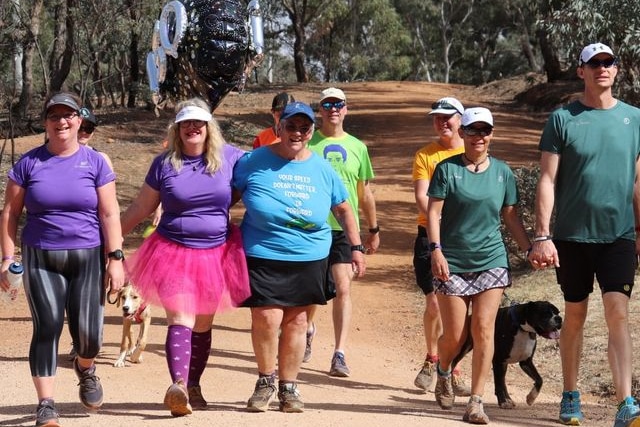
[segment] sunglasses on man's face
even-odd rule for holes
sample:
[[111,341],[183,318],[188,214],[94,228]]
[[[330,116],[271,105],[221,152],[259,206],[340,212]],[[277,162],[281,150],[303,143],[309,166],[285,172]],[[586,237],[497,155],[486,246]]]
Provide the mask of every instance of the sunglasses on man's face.
[[83,132],[88,134],[92,134],[95,130],[95,126],[81,126],[79,129],[80,132]]
[[602,60],[592,59],[583,64],[587,66],[592,69],[596,69],[601,67],[608,68],[619,65],[618,64],[618,62],[617,58],[607,58],[609,59]]
[[328,102],[322,102],[321,105],[324,110],[328,111],[335,107],[336,110],[340,110],[345,107],[346,103],[345,101],[336,101],[332,102],[326,101]]
[[490,135],[492,132],[492,127],[486,127],[476,128],[468,126],[464,127],[463,125],[462,129],[465,134],[469,136],[480,136],[484,137]]

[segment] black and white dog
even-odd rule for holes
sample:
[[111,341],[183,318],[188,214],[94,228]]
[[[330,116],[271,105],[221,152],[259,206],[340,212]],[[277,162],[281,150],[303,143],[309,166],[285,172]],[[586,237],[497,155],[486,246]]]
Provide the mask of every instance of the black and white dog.
[[[562,318],[557,307],[548,301],[535,301],[519,304],[514,304],[509,307],[500,308],[496,316],[494,345],[493,368],[495,387],[495,392],[500,407],[506,409],[514,408],[515,404],[508,394],[505,380],[508,364],[518,363],[522,369],[530,378],[534,380],[534,384],[526,399],[528,405],[532,405],[540,392],[543,382],[533,362],[533,358],[536,348],[538,335],[548,339],[558,339],[562,325]],[[453,362],[453,367],[474,347],[470,334],[461,351]]]

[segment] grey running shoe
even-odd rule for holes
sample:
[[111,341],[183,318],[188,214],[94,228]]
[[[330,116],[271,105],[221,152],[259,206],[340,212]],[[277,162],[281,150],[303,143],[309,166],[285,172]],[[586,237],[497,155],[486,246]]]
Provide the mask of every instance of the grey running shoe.
[[297,387],[296,383],[292,382],[288,382],[279,384],[278,398],[280,402],[279,407],[282,412],[294,413],[298,413],[303,412],[304,407],[304,403],[301,401],[299,392],[297,391]]
[[434,393],[436,401],[442,409],[451,409],[453,405],[455,399],[455,395],[453,391],[452,384],[451,375],[443,376],[438,374]]
[[414,381],[414,385],[419,389],[426,391],[432,390],[434,386],[435,362],[430,360],[426,359],[421,370],[418,373]]
[[103,389],[101,385],[99,377],[95,376],[96,366],[94,365],[83,371],[81,371],[76,358],[73,363],[74,370],[76,375],[79,380],[79,395],[81,403],[86,409],[93,410],[97,410],[102,406],[103,400]]
[[467,422],[471,424],[489,424],[489,419],[484,410],[482,401],[480,397],[476,395],[472,395],[469,400],[466,410],[463,416],[463,421]]
[[343,354],[339,352],[335,352],[332,359],[331,364],[329,375],[336,377],[349,377],[350,371],[346,364],[345,359]]
[[36,411],[36,420],[35,427],[60,427],[59,420],[58,421],[59,415],[55,408],[54,399],[43,399],[39,404]]
[[172,416],[177,417],[192,414],[192,408],[189,402],[189,395],[183,379],[179,379],[169,387],[165,393],[164,404],[170,411]]
[[312,322],[312,330],[306,332],[306,344],[304,356],[302,361],[306,363],[307,362],[311,359],[312,349],[312,343],[314,336],[315,338],[316,331],[316,327],[315,323]]
[[266,377],[260,377],[256,383],[253,395],[249,399],[247,405],[247,410],[251,412],[264,412],[268,409],[269,403],[274,394],[277,390],[272,378]]
[[471,396],[471,390],[469,386],[465,383],[460,373],[454,372],[452,375],[452,386],[455,396],[462,397],[466,397]]
[[197,386],[192,386],[188,387],[188,396],[189,402],[193,410],[194,408],[199,410],[207,408],[207,402],[204,398],[202,394],[201,388],[198,384]]

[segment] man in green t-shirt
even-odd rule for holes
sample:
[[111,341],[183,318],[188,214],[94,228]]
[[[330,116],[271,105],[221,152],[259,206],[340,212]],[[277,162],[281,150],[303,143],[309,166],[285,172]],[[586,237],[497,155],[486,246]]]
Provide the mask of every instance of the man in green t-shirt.
[[[577,382],[589,296],[593,292],[594,276],[599,282],[609,334],[608,355],[618,406],[614,427],[640,426],[640,409],[632,394],[632,346],[629,324],[628,304],[633,286],[639,247],[640,209],[633,209],[640,204],[640,186],[636,182],[640,165],[640,110],[613,97],[612,89],[618,70],[618,61],[610,47],[598,42],[585,47],[579,57],[577,76],[584,81],[584,91],[581,98],[553,112],[547,122],[540,141],[541,171],[537,192],[535,237],[530,259],[535,268],[555,266],[558,280],[565,300],[564,320],[560,340],[560,349],[563,377],[563,389],[559,418],[563,424],[579,425],[583,419]],[[556,212],[553,236],[550,227],[553,207]]]
[[[354,211],[354,214],[359,223],[359,212],[361,208],[369,228],[368,237],[364,240],[364,246],[350,246],[340,225],[331,214],[328,221],[332,228],[332,243],[329,258],[331,280],[335,286],[336,295],[333,304],[332,311],[334,327],[335,345],[329,375],[339,377],[349,377],[350,371],[345,360],[346,341],[351,321],[352,306],[350,289],[353,273],[351,252],[357,250],[367,253],[374,253],[379,247],[379,227],[377,223],[375,200],[369,184],[374,175],[366,144],[343,130],[343,125],[347,112],[347,103],[345,93],[339,88],[327,88],[321,92],[320,103],[320,113],[322,122],[308,143],[310,149],[328,161],[341,178],[349,193],[348,201]],[[308,313],[307,345],[303,361],[308,361],[311,356],[311,343],[316,331],[313,320],[316,306],[312,306]]]

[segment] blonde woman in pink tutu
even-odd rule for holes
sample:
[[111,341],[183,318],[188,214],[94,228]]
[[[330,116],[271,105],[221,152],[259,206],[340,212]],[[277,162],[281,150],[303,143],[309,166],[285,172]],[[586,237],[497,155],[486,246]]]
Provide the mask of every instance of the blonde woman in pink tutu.
[[191,414],[193,409],[204,409],[207,405],[199,385],[211,348],[211,330],[215,313],[238,306],[250,295],[247,268],[239,229],[229,222],[229,207],[239,199],[233,196],[231,186],[233,167],[245,151],[226,144],[208,106],[203,100],[195,98],[177,104],[175,122],[169,126],[167,150],[153,160],[140,192],[122,217],[123,234],[131,231],[133,227],[149,216],[162,202],[163,212],[157,228],[125,263],[130,278],[147,302],[165,308],[168,327],[166,342],[166,357],[172,384],[166,392],[164,402],[174,417]]

